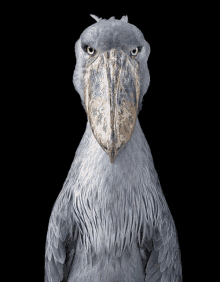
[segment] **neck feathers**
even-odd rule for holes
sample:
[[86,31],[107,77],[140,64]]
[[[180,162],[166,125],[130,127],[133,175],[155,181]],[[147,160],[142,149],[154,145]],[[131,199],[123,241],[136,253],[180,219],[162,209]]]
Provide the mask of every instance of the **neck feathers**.
[[92,133],[92,131],[88,121],[86,130],[77,151],[71,168],[68,176],[69,178],[68,185],[70,190],[73,195],[73,202],[76,219],[83,235],[83,243],[89,250],[89,246],[93,246],[94,250],[98,253],[104,250],[112,254],[112,248],[117,249],[117,256],[120,256],[124,249],[137,237],[141,246],[140,230],[140,226],[147,225],[156,227],[158,219],[161,215],[165,202],[156,172],[154,167],[150,149],[137,119],[134,131],[129,141],[118,154],[113,164],[110,161],[108,156],[99,145]]

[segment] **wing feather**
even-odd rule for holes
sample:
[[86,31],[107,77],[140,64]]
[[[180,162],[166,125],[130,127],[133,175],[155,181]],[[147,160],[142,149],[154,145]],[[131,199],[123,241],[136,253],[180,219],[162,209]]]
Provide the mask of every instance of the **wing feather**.
[[159,267],[159,264],[157,260],[158,255],[158,251],[154,250],[153,250],[149,259],[146,270],[146,273],[153,273],[155,268],[156,270],[158,265]]
[[159,250],[163,245],[163,242],[161,238],[157,241],[155,239],[154,244],[154,246],[155,250]]
[[165,212],[163,211],[161,216],[158,220],[158,225],[154,229],[152,233],[153,235],[153,241],[154,249],[152,252],[146,267],[146,276],[145,281],[148,282],[182,282],[182,270],[180,256],[180,252],[174,222],[168,208]]
[[161,258],[163,253],[164,247],[165,247],[163,243],[162,246],[159,251],[158,262],[161,262]]
[[163,272],[166,268],[167,257],[168,257],[169,252],[166,252],[166,254],[160,265],[160,270],[162,274]]
[[[71,242],[77,239],[76,235],[78,231],[77,225],[73,217],[73,207],[72,198],[69,194],[67,189],[71,189],[67,187],[64,187],[61,192],[53,208],[50,218],[49,222],[46,242],[45,261],[45,282],[60,282],[63,278],[66,271],[64,269],[69,267],[68,261],[69,257],[67,254],[66,249]],[[75,251],[74,244],[71,244],[72,249],[70,250],[71,258],[72,258]]]
[[161,276],[162,275],[160,271],[158,271],[158,270],[154,272],[153,275],[148,275],[147,273],[146,280],[144,281],[149,281],[153,282],[158,281],[158,280]]

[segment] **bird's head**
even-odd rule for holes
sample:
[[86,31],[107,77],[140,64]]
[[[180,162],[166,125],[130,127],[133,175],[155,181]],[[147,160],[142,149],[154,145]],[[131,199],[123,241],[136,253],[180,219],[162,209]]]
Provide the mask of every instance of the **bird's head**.
[[150,46],[146,41],[141,31],[135,26],[129,23],[126,15],[121,20],[117,20],[113,17],[107,20],[91,15],[97,22],[84,30],[79,39],[75,44],[76,64],[73,77],[73,83],[76,90],[80,96],[88,117],[93,134],[100,145],[109,156],[111,163],[113,163],[117,154],[129,140],[133,132],[139,110],[141,109],[142,99],[148,88],[150,79],[147,65],[147,61],[150,51]]

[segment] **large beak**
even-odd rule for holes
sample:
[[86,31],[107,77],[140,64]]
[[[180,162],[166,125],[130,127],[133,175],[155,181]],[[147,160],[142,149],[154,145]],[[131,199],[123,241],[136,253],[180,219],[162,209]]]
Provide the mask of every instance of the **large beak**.
[[111,163],[113,163],[117,154],[128,141],[130,139],[134,129],[137,116],[140,88],[140,84],[138,72],[138,63],[123,52],[114,49],[97,55],[89,59],[86,63],[86,67],[84,75],[84,83],[85,105],[88,117],[93,134],[100,145],[109,156]]

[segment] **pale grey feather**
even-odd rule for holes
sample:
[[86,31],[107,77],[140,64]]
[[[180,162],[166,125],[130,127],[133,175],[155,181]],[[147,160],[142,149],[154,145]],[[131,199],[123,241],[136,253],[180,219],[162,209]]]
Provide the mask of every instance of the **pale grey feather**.
[[90,16],[96,20],[98,22],[103,19],[96,16],[97,15],[90,14]]
[[78,233],[78,229],[76,223],[73,218],[74,211],[73,210],[71,188],[69,182],[71,170],[64,185],[56,201],[52,211],[49,223],[46,241],[45,258],[45,282],[60,282],[64,276],[67,276],[69,271],[70,263],[73,258],[75,250],[74,243],[76,241]]

